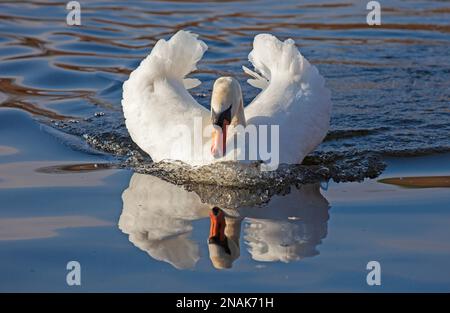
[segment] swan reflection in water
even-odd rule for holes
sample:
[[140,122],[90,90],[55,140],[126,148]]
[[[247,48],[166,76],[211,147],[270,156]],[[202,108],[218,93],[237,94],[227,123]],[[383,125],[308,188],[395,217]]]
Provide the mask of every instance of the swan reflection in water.
[[169,263],[177,269],[193,269],[200,257],[199,244],[190,238],[193,221],[209,217],[210,221],[209,237],[205,232],[211,262],[216,269],[232,268],[232,264],[240,255],[240,246],[241,228],[243,228],[243,237],[247,249],[254,260],[269,262],[279,261],[286,262],[294,261],[319,254],[316,248],[327,235],[327,227],[329,203],[321,194],[319,184],[303,185],[298,188],[293,186],[287,195],[275,195],[264,206],[244,206],[237,209],[227,209],[203,202],[198,194],[167,182],[154,176],[134,173],[131,179],[129,186],[122,194],[123,210],[119,220],[119,228],[129,236],[129,240],[138,248],[148,253],[152,258]]

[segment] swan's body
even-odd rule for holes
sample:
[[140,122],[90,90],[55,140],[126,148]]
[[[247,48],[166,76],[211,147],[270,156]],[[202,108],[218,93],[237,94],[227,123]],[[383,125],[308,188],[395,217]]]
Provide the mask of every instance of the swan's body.
[[[150,54],[131,75],[124,85],[122,104],[128,130],[133,140],[156,161],[167,159],[177,159],[192,165],[203,165],[222,160],[211,153],[215,144],[211,140],[211,120],[215,112],[210,112],[193,99],[187,90],[201,84],[198,80],[185,78],[188,74],[196,69],[196,65],[208,47],[193,34],[179,30],[169,41],[159,40]],[[214,87],[212,100],[212,110],[216,105],[220,112],[222,105],[230,105],[235,125],[279,125],[279,163],[295,164],[301,162],[303,158],[320,144],[328,131],[331,108],[330,91],[325,87],[323,78],[317,71],[300,53],[291,39],[282,42],[272,35],[260,34],[255,37],[252,51],[248,58],[260,75],[244,67],[245,72],[253,77],[248,83],[263,90],[244,110],[236,99],[232,104],[225,101],[229,95],[237,93],[237,87],[233,85],[222,93]],[[227,149],[225,157],[235,158],[241,153],[237,147],[235,151]],[[232,126],[228,131],[227,148],[233,131]],[[200,129],[202,136],[196,139],[192,139]],[[258,154],[258,159],[265,159]]]

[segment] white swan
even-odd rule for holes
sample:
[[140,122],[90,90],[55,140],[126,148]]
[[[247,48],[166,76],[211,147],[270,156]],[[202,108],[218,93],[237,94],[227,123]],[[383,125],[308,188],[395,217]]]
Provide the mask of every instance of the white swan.
[[[245,72],[253,77],[247,81],[253,86],[263,90],[244,110],[240,86],[234,78],[222,77],[215,82],[212,95],[210,112],[196,101],[187,90],[200,84],[199,80],[185,77],[196,69],[196,65],[208,48],[205,43],[197,39],[197,35],[180,30],[168,41],[162,39],[158,41],[151,52],[131,74],[128,80],[124,83],[122,105],[127,127],[132,139],[157,162],[166,159],[176,159],[192,165],[204,165],[227,158],[240,159],[250,158],[247,146],[228,149],[229,144],[234,140],[232,134],[236,132],[236,126],[255,125],[279,125],[279,140],[274,144],[279,144],[279,163],[295,164],[301,162],[303,158],[320,144],[328,131],[331,109],[330,91],[325,87],[324,77],[300,54],[292,38],[282,42],[272,35],[260,34],[254,38],[253,49],[249,55],[249,59],[259,74],[243,67]],[[223,137],[217,130],[212,128],[212,123],[223,128]],[[219,146],[221,139],[226,141],[226,150]],[[258,154],[257,158],[266,161],[267,157]]]

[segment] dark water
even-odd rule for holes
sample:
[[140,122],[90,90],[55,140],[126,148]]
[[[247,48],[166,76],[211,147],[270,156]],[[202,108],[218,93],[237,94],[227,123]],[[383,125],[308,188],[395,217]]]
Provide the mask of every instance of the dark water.
[[[190,29],[210,46],[194,75],[204,83],[192,91],[199,102],[208,106],[212,82],[220,75],[235,75],[241,83],[247,104],[258,92],[246,84],[240,65],[249,66],[247,59],[253,38],[257,33],[270,32],[281,38],[294,38],[304,55],[319,68],[332,92],[334,106],[330,134],[308,162],[316,167],[333,161],[335,180],[379,175],[384,166],[374,154],[381,154],[388,166],[380,178],[409,176],[450,175],[449,154],[434,154],[450,150],[450,88],[449,84],[450,5],[443,1],[382,1],[382,26],[367,27],[365,1],[187,1],[82,1],[82,27],[67,26],[65,1],[0,1],[0,291],[7,291],[293,291],[449,291],[449,188],[407,188],[382,184],[373,179],[360,183],[294,185],[272,190],[226,190],[209,186],[175,186],[152,176],[138,174],[126,169],[110,168],[105,163],[117,163],[117,155],[133,158],[135,147],[130,141],[124,125],[120,106],[122,83],[159,38],[167,38],[179,29]],[[212,205],[238,208],[228,211],[230,225],[241,226],[236,240],[241,255],[234,259],[230,271],[215,270],[207,242],[210,223],[208,213]],[[66,262],[77,259],[82,265],[82,287],[68,287],[65,281]],[[371,260],[380,261],[382,268],[382,287],[369,287],[366,283],[366,264]]]
[[[246,104],[259,92],[247,84],[241,65],[251,66],[247,60],[253,38],[258,33],[269,32],[283,39],[290,37],[296,41],[302,53],[319,68],[332,92],[334,106],[330,134],[317,151],[334,153],[354,151],[404,155],[450,150],[450,86],[449,79],[450,10],[448,3],[440,1],[390,1],[382,4],[382,25],[369,27],[366,23],[365,1],[250,1],[246,2],[234,1],[174,1],[162,2],[140,1],[90,1],[82,4],[82,27],[68,26],[65,21],[65,2],[2,1],[0,20],[0,45],[1,107],[19,107],[40,117],[63,121],[54,125],[58,128],[65,128],[67,132],[85,136],[95,147],[117,154],[128,154],[132,146],[123,123],[120,102],[123,83],[129,74],[148,53],[158,39],[167,38],[180,29],[187,29],[199,34],[209,47],[194,76],[203,81],[202,85],[192,91],[199,102],[208,107],[212,83],[219,75],[234,75],[241,81]],[[96,112],[103,112],[104,116],[93,117]]]

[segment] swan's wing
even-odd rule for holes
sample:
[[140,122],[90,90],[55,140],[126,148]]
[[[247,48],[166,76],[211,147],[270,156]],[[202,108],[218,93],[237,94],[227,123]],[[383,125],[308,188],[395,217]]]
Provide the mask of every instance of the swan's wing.
[[[187,127],[187,130],[192,130],[196,118],[206,121],[209,117],[209,111],[196,102],[187,90],[200,84],[199,80],[185,77],[196,69],[196,64],[202,57],[207,48],[206,44],[197,38],[197,35],[183,30],[179,31],[167,41],[163,39],[159,40],[150,53],[130,75],[129,79],[124,83],[122,104],[127,128],[133,140],[156,161],[173,158],[173,143],[180,138],[183,127]],[[181,156],[176,158],[189,163],[189,156]],[[178,147],[180,151],[188,151],[191,147]]]
[[331,109],[331,93],[325,86],[325,81],[316,68],[312,65],[301,55],[291,38],[283,42],[279,40],[274,36],[267,34],[259,34],[254,38],[253,49],[249,55],[249,59],[255,68],[255,72],[244,67],[245,72],[254,78],[248,81],[251,85],[262,89],[261,93],[245,108],[245,114],[249,124],[259,125],[263,124],[278,125],[280,133],[279,144],[279,153],[280,163],[294,163],[301,162],[305,156],[318,146],[328,132]]

